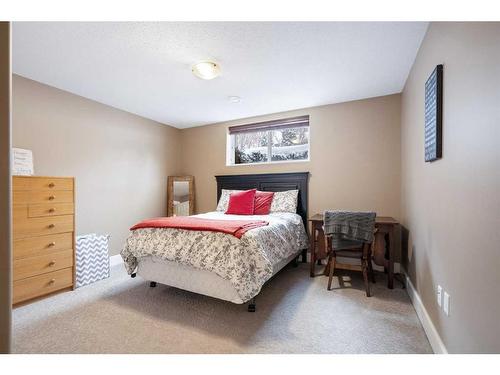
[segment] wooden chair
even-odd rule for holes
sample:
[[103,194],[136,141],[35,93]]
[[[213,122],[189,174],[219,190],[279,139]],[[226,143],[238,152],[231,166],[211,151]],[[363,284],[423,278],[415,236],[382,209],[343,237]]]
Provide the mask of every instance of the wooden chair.
[[[375,283],[375,279],[372,264],[372,242],[363,242],[360,248],[335,250],[332,246],[332,236],[325,236],[325,248],[327,249],[328,257],[328,262],[325,271],[329,276],[328,285],[327,289],[331,291],[331,286],[334,272],[336,268],[341,269],[354,270],[362,272],[366,290],[367,297],[371,297],[371,291],[368,277],[370,276],[372,282]],[[360,259],[360,265],[343,264],[336,261],[337,256],[339,257],[356,259]],[[376,233],[377,229],[373,231]]]

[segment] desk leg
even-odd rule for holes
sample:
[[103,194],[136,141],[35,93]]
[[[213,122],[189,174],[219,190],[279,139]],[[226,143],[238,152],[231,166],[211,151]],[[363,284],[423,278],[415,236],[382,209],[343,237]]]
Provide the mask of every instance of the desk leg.
[[394,285],[394,227],[391,227],[388,234],[389,240],[389,252],[388,273],[388,287],[389,289],[393,289]]
[[315,275],[315,260],[316,262],[315,256],[316,248],[315,250],[316,238],[316,229],[314,224],[313,222],[311,226],[310,245],[310,277],[314,277]]

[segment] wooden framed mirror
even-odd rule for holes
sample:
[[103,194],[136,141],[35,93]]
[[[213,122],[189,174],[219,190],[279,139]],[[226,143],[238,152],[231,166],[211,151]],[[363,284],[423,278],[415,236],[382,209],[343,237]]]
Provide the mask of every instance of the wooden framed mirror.
[[193,215],[194,211],[194,176],[168,176],[167,199],[167,216],[184,216]]

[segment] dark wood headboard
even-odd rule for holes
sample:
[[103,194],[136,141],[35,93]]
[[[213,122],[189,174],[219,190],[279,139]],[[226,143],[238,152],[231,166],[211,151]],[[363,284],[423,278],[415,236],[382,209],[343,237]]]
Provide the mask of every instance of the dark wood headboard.
[[302,218],[304,225],[307,231],[308,205],[308,182],[309,172],[300,172],[298,173],[283,173],[261,174],[229,175],[225,175],[215,176],[217,181],[217,202],[219,201],[222,189],[237,190],[246,190],[255,188],[261,191],[274,191],[274,192],[290,190],[299,190],[297,212]]

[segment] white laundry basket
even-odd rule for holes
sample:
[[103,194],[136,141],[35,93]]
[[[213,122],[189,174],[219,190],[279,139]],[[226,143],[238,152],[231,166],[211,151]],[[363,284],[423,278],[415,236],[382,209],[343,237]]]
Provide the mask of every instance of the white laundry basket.
[[101,235],[93,233],[91,234],[77,236],[76,241],[76,288],[87,285],[106,278],[110,277],[110,268],[108,251],[109,235]]

